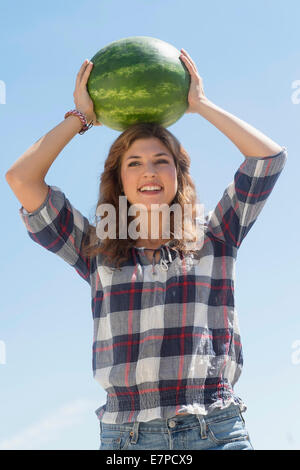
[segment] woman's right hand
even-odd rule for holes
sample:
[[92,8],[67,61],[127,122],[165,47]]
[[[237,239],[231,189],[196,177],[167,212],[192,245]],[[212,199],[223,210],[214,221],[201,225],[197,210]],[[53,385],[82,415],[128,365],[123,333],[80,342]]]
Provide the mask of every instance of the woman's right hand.
[[73,94],[74,100],[75,105],[77,110],[81,111],[86,117],[89,124],[92,120],[94,126],[101,126],[102,124],[97,119],[94,110],[94,105],[92,100],[88,92],[86,87],[89,76],[93,66],[93,64],[87,60],[85,60],[80,69],[77,75],[75,89]]

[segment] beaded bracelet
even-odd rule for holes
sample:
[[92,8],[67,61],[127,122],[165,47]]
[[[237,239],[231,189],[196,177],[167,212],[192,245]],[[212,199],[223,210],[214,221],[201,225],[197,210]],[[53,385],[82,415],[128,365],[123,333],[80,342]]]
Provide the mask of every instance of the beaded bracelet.
[[78,133],[82,135],[83,134],[94,125],[92,120],[88,126],[87,121],[87,120],[85,115],[83,113],[76,109],[74,109],[72,110],[67,112],[64,117],[66,119],[68,116],[73,115],[77,116],[81,121],[83,125],[82,129],[78,132]]

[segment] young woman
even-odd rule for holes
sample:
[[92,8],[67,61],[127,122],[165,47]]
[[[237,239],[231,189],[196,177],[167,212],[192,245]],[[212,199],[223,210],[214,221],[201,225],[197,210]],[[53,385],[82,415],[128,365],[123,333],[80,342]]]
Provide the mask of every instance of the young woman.
[[[73,99],[78,113],[71,114],[23,154],[6,174],[7,181],[21,204],[20,215],[32,240],[61,257],[77,270],[78,274],[90,284],[94,325],[93,352],[93,376],[107,392],[106,404],[95,410],[100,422],[101,450],[168,449],[253,450],[242,414],[247,408],[242,399],[235,395],[233,388],[242,371],[243,359],[241,341],[234,301],[234,273],[238,248],[260,213],[284,166],[287,156],[286,150],[249,125],[213,104],[204,94],[202,80],[191,57],[182,49],[181,59],[191,74],[188,113],[198,113],[212,123],[234,143],[245,157],[216,207],[201,222],[196,217],[196,191],[189,172],[190,158],[178,141],[168,130],[159,125],[143,123],[132,126],[123,132],[111,146],[101,178],[97,208],[109,203],[116,211],[115,225],[117,236],[99,237],[99,215],[95,215],[96,224],[91,224],[70,202],[58,187],[45,184],[44,179],[52,163],[71,138],[87,129],[86,121],[99,126],[86,87],[92,64],[85,62],[78,73]],[[182,221],[191,237],[177,237],[177,221],[170,214],[170,235],[165,235],[166,224],[160,216],[156,222],[157,236],[118,236],[127,209],[127,229],[137,216],[128,211],[133,207],[144,207],[138,215],[146,216],[138,231],[148,221],[150,234],[152,204],[192,206],[192,218]],[[119,208],[122,195],[126,200],[125,210]],[[194,238],[201,228],[202,238]]]

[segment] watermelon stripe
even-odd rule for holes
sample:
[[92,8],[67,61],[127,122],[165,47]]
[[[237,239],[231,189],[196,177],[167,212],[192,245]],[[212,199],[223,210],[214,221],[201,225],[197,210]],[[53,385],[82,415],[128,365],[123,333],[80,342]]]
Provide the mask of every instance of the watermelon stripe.
[[117,99],[120,100],[139,100],[146,99],[153,103],[153,92],[158,94],[160,98],[159,101],[161,101],[161,97],[165,97],[169,100],[170,96],[176,94],[180,94],[181,90],[180,88],[175,86],[171,83],[164,83],[156,86],[156,87],[153,91],[142,87],[133,89],[128,89],[127,87],[111,88],[109,90],[102,88],[93,91],[92,96],[97,100],[101,101]]

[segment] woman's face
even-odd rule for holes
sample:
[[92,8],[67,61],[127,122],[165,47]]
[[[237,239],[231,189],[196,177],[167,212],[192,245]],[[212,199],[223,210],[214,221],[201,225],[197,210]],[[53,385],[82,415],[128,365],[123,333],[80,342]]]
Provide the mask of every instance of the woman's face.
[[[173,200],[177,192],[177,173],[173,156],[166,146],[156,137],[137,139],[125,153],[122,158],[121,165],[121,177],[124,193],[130,204],[144,204],[149,210],[152,204],[170,204]],[[144,184],[151,185],[158,185],[163,188],[157,192],[141,192],[140,189]]]

